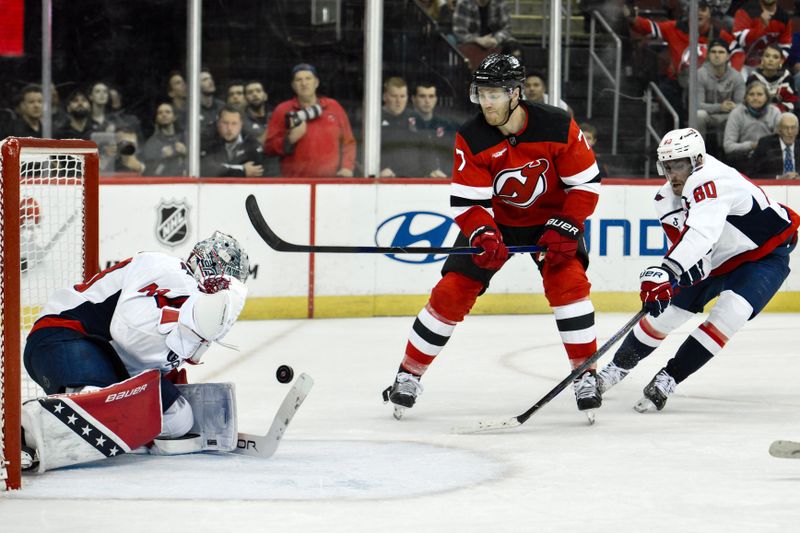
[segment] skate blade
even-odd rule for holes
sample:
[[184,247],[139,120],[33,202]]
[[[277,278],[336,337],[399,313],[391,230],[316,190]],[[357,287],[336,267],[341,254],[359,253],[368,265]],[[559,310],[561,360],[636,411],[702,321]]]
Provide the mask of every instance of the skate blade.
[[595,418],[597,409],[589,409],[587,410],[581,411],[586,415],[589,425],[594,425],[595,421]]
[[645,397],[639,400],[634,406],[634,410],[640,413],[645,413],[649,411],[657,410],[655,405],[652,401]]
[[394,408],[393,413],[393,417],[397,420],[401,420],[403,416],[406,409],[405,407],[395,405]]

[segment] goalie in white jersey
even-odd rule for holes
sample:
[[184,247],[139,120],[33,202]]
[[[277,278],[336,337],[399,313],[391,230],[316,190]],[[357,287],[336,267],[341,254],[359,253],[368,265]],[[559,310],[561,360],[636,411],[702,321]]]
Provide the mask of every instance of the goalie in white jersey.
[[642,301],[649,312],[627,336],[611,362],[597,373],[598,387],[603,393],[624,378],[636,364],[659,346],[666,336],[689,319],[715,297],[719,297],[705,322],[692,332],[676,353],[644,389],[644,396],[635,406],[636,411],[661,410],[675,387],[716,355],[742,326],[757,315],[772,298],[789,274],[789,255],[796,245],[800,217],[790,209],[774,201],[738,171],[707,154],[702,136],[693,128],[672,130],[664,136],[658,147],[658,170],[668,181],[655,196],[655,207],[670,244],[660,266],[648,267],[640,276]]
[[[216,231],[211,237],[197,243],[186,261],[162,253],[142,252],[97,274],[86,282],[58,290],[47,303],[28,336],[24,352],[24,365],[29,374],[49,395],[92,391],[133,379],[152,368],[160,371],[160,385],[149,388],[160,392],[161,418],[159,437],[178,438],[187,433],[195,423],[191,405],[167,376],[184,363],[197,364],[212,342],[221,340],[235,323],[243,307],[247,293],[244,283],[249,275],[249,258],[234,238]],[[134,383],[139,386],[127,392],[103,396],[105,403],[137,394],[147,386]],[[159,427],[158,398],[156,394],[155,428]],[[23,429],[30,431],[26,426],[24,409]],[[158,374],[149,372],[158,382]]]

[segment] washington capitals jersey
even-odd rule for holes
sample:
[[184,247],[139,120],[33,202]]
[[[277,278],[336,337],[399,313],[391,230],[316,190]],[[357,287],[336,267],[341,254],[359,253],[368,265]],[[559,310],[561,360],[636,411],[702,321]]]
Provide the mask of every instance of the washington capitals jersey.
[[47,303],[33,330],[45,327],[65,327],[110,341],[131,376],[154,367],[166,372],[180,365],[188,354],[175,354],[166,344],[167,332],[177,323],[179,309],[190,296],[199,292],[198,283],[181,259],[160,253],[142,252],[97,274],[86,282],[58,290]]
[[800,224],[800,217],[790,209],[772,200],[762,189],[751,182],[735,169],[724,164],[710,155],[706,155],[702,166],[693,172],[685,183],[682,196],[676,196],[667,182],[655,196],[655,208],[671,245],[665,257],[675,262],[685,271],[698,263],[702,264],[704,272],[714,275],[729,272],[744,262],[753,261],[765,256],[792,237]]
[[465,235],[470,236],[475,229],[493,220],[506,226],[534,226],[543,224],[553,215],[566,216],[581,224],[593,211],[597,201],[600,184],[599,172],[594,154],[574,120],[564,111],[549,105],[520,101],[527,118],[522,130],[514,135],[506,136],[497,127],[488,125],[481,112],[460,128],[456,136],[451,188],[451,206],[454,217]]

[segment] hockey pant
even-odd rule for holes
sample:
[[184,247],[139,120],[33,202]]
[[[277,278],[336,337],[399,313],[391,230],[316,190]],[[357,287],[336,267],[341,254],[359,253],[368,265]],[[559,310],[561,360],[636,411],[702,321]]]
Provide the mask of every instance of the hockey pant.
[[[420,376],[424,373],[449,340],[457,324],[469,313],[477,299],[486,289],[495,272],[478,268],[468,256],[454,256],[445,263],[442,278],[432,291],[429,301],[416,317],[409,335],[401,370]],[[596,337],[594,325],[594,310],[589,297],[590,285],[582,262],[578,258],[564,263],[557,268],[550,268],[548,264],[540,265],[544,283],[545,295],[554,312],[559,333],[573,367],[578,366],[596,351]]]
[[723,348],[733,335],[762,310],[778,290],[789,273],[788,255],[791,250],[784,247],[757,261],[743,264],[727,274],[711,277],[691,287],[681,288],[666,311],[657,317],[645,316],[626,337],[614,357],[614,363],[621,368],[631,369],[659,346],[666,336],[691,318],[694,314],[702,312],[705,305],[714,298],[718,297],[706,320],[693,331],[666,366],[667,371],[678,384],[698,370]]

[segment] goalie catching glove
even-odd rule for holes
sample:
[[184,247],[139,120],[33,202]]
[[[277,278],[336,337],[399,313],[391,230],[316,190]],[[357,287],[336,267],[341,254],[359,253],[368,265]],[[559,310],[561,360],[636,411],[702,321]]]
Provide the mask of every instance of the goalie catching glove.
[[552,266],[557,266],[575,257],[578,249],[578,242],[582,229],[578,224],[565,217],[551,217],[544,226],[545,230],[536,245],[546,248],[545,255],[545,261]]
[[503,242],[501,233],[496,228],[489,226],[482,226],[475,231],[470,238],[470,242],[472,246],[481,248],[485,251],[479,254],[472,255],[473,262],[481,268],[491,270],[499,270],[508,258],[508,250],[506,246]]
[[[163,321],[159,326],[160,332],[167,333],[166,343],[171,350],[190,363],[197,364],[212,342],[221,340],[228,332],[236,321],[243,308],[247,294],[247,287],[235,277],[224,276],[227,283],[225,288],[212,293],[200,292],[191,296],[178,311],[178,320],[173,322]],[[208,290],[209,286],[204,286],[204,290]]]

